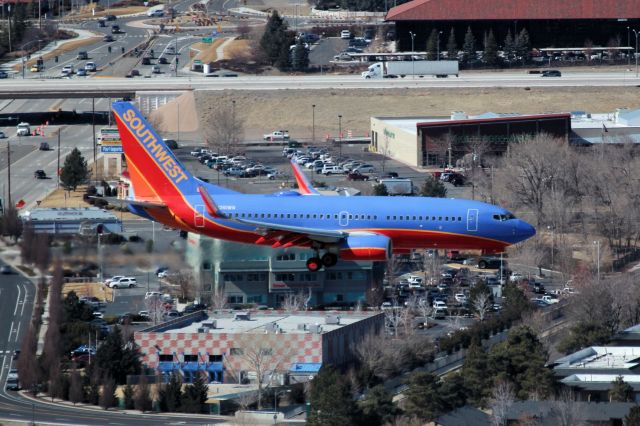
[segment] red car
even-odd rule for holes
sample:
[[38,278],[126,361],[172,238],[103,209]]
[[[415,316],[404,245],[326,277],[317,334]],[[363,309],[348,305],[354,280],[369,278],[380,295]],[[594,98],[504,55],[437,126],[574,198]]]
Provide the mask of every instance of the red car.
[[352,172],[347,175],[347,180],[354,181],[368,181],[370,177],[366,175],[358,172]]

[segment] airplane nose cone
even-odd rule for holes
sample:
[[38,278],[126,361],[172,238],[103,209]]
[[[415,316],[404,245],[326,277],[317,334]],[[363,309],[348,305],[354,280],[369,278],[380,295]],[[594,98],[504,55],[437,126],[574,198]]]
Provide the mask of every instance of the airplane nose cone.
[[536,234],[536,231],[534,227],[528,223],[522,220],[518,220],[516,227],[516,235],[519,241],[523,241],[530,238]]

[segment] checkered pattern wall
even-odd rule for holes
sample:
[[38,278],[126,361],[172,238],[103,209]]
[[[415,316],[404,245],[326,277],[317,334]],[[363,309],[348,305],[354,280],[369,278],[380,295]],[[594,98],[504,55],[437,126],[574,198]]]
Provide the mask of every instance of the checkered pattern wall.
[[[322,363],[322,335],[307,333],[276,334],[248,333],[182,333],[160,332],[136,332],[135,339],[140,348],[144,364],[151,368],[156,368],[159,361],[159,355],[178,355],[173,361],[178,362],[183,362],[183,355],[199,355],[198,362],[208,362],[208,355],[224,355],[226,364],[237,370],[249,370],[246,359],[250,351],[254,352],[260,349],[270,349],[273,361],[279,363],[278,369],[288,369],[292,363]],[[238,356],[235,349],[241,349],[245,351],[245,356]]]

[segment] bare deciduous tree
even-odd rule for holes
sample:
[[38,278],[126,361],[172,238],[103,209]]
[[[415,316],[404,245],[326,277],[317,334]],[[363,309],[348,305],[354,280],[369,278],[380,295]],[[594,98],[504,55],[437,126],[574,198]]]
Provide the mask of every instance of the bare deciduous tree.
[[480,321],[484,321],[488,312],[491,310],[491,298],[489,294],[485,292],[480,292],[482,293],[477,294],[473,301],[473,311],[477,314]]
[[491,410],[492,410],[491,421],[492,426],[506,426],[507,422],[507,414],[509,407],[515,402],[515,392],[513,386],[509,381],[499,380],[493,388],[490,406]]
[[78,403],[83,401],[84,397],[84,393],[82,379],[80,372],[76,369],[74,364],[70,377],[69,400],[75,405]]
[[145,298],[145,307],[149,314],[150,319],[154,325],[159,323],[162,319],[165,312],[164,304],[159,296],[153,296]]
[[223,289],[216,286],[213,291],[211,296],[210,303],[212,310],[221,310],[226,309],[228,305],[228,301],[226,296],[224,293]]
[[553,424],[560,426],[581,426],[587,424],[583,408],[571,390],[564,389],[560,394],[558,398],[554,401],[550,414],[553,420]]
[[229,155],[237,151],[237,142],[243,139],[244,128],[243,115],[240,111],[236,111],[235,103],[231,102],[219,103],[211,117],[211,121],[205,126],[204,131],[207,144],[221,154]]
[[285,297],[281,304],[280,308],[284,311],[289,313],[299,311],[304,309],[305,303],[308,297],[300,291],[295,293],[288,293]]
[[169,281],[173,284],[179,287],[180,291],[180,299],[185,302],[188,301],[193,300],[195,294],[197,290],[196,287],[196,281],[192,273],[184,271],[181,271],[176,274],[170,277]]

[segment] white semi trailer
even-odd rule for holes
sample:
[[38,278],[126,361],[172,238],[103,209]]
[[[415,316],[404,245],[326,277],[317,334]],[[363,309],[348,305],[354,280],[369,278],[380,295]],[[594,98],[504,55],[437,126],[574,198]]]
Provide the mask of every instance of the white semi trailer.
[[369,66],[367,70],[362,73],[362,77],[368,79],[391,78],[410,76],[427,76],[446,77],[450,75],[458,76],[459,72],[459,68],[458,61],[427,61],[422,60],[418,61],[392,61],[375,63]]

